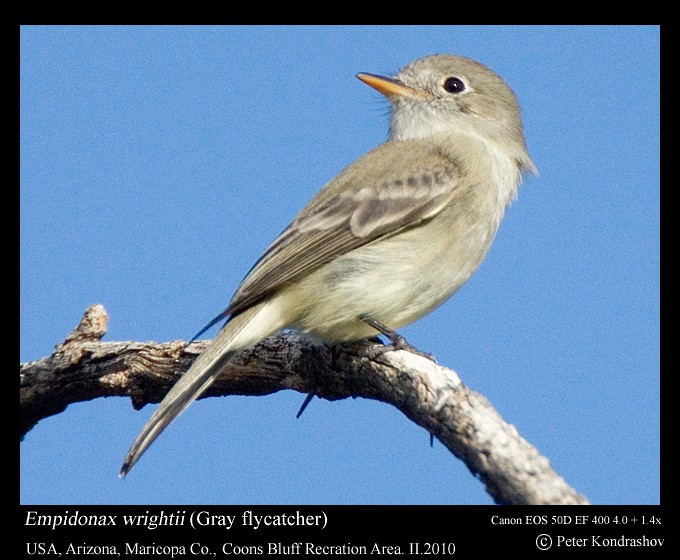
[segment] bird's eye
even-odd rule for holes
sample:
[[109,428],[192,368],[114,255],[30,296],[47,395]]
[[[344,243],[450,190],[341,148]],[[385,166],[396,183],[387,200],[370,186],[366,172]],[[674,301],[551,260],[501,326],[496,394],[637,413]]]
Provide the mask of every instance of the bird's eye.
[[466,87],[464,82],[460,79],[456,77],[449,77],[444,81],[443,87],[447,92],[452,93],[459,93],[465,90]]

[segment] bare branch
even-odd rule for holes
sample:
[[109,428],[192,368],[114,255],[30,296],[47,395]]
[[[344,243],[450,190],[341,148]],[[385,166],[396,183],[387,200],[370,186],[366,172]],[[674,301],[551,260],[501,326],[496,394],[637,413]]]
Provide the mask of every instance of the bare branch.
[[[279,333],[240,353],[204,396],[233,395],[264,395],[287,389],[310,393],[329,400],[356,397],[375,399],[392,405],[436,437],[482,481],[496,502],[504,504],[587,504],[587,500],[567,485],[535,448],[521,438],[514,426],[505,422],[483,396],[465,386],[456,373],[421,356],[400,350],[373,357],[366,342],[331,346],[320,345],[301,335],[290,333]],[[21,434],[22,438],[39,420],[64,411],[69,404],[105,396],[128,396],[137,410],[149,402],[158,402],[208,343],[203,341],[190,344],[180,341],[163,343],[115,342],[101,343],[108,319],[102,305],[88,307],[82,321],[50,357],[20,365]]]

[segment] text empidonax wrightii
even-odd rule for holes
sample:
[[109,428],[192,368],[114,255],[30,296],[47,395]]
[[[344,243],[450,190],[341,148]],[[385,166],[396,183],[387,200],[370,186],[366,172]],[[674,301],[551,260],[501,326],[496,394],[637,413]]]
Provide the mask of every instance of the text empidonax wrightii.
[[265,251],[236,291],[227,309],[212,322],[227,319],[217,336],[167,394],[130,449],[120,473],[124,476],[158,435],[213,382],[236,352],[288,326],[327,342],[353,341],[378,335],[377,324],[393,330],[413,322],[441,304],[461,287],[479,266],[489,248],[508,204],[514,197],[525,172],[537,172],[526,148],[518,100],[508,85],[489,68],[469,58],[437,54],[414,61],[390,78],[361,72],[357,77],[387,97],[391,105],[389,140],[358,159],[324,186]]

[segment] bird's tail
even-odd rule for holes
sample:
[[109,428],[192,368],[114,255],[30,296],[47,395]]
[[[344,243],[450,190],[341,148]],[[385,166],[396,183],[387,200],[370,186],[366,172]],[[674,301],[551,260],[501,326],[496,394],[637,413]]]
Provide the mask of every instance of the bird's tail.
[[164,398],[136,439],[128,452],[120,472],[121,478],[126,475],[145,451],[164,429],[211,385],[235,352],[251,345],[281,328],[278,314],[272,312],[272,301],[256,305],[235,316],[226,324],[207,348],[199,356],[186,373],[184,373]]

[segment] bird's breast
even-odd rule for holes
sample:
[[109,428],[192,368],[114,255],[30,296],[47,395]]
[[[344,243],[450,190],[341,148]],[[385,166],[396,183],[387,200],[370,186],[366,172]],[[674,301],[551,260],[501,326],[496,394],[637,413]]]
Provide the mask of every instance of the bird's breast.
[[[339,257],[285,289],[290,301],[295,303],[297,320],[294,326],[326,340],[353,340],[374,335],[375,331],[357,318],[365,314],[396,330],[416,320],[441,304],[460,288],[478,267],[488,250],[497,226],[496,212],[492,202],[468,201],[449,206],[432,219],[366,245]],[[477,213],[469,211],[468,204],[477,205]]]

